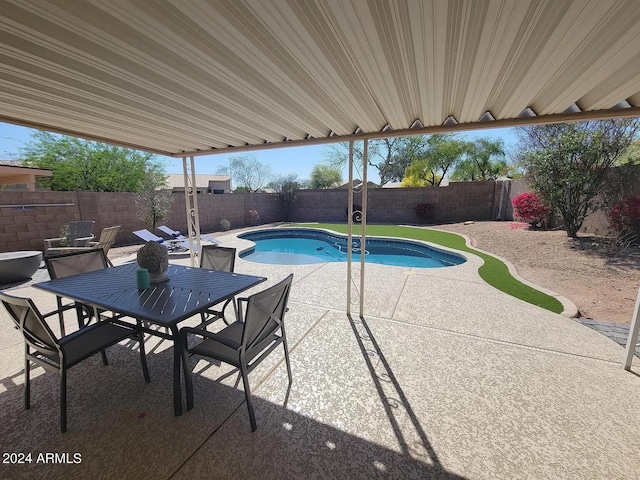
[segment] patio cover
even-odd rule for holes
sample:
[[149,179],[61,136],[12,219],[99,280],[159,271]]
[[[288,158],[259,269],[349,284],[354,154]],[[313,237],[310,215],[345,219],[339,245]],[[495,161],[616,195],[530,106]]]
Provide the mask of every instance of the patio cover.
[[613,116],[640,115],[640,4],[635,0],[459,0],[455,1],[381,0],[265,0],[201,2],[161,1],[0,0],[0,121],[40,128],[178,157],[361,138],[437,132]]

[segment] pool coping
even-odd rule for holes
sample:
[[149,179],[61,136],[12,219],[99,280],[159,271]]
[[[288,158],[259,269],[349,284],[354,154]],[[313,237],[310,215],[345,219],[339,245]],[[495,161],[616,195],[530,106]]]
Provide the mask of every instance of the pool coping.
[[[444,246],[421,240],[376,235],[372,235],[367,237],[392,242],[405,242],[410,244],[421,245],[441,253],[461,257],[464,261],[458,264],[452,265],[446,265],[444,268],[450,269],[462,266],[466,264],[471,260],[469,252],[464,252]],[[301,230],[321,232],[329,234],[333,236],[348,238],[346,234],[327,229],[312,227],[299,227],[288,225],[278,225],[273,227],[259,228],[236,235],[237,239],[253,243],[252,245],[238,252],[238,257],[255,247],[255,241],[240,237],[240,235],[255,233],[262,231],[277,230]],[[474,255],[475,258],[481,261],[480,257]],[[424,267],[408,267],[411,268],[426,268]]]

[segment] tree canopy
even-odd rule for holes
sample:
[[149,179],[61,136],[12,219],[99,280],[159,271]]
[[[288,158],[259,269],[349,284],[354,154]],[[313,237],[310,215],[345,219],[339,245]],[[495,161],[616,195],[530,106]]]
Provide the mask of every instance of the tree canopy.
[[289,221],[290,212],[297,199],[301,186],[301,185],[297,178],[297,174],[290,174],[276,177],[271,183],[278,196],[278,198],[284,209],[286,221]]
[[610,167],[616,164],[629,149],[640,127],[640,119],[614,119],[608,120],[566,123],[562,124],[519,127],[520,151],[519,156],[534,189],[539,193],[543,200],[558,212],[562,218],[568,236],[575,237],[587,215],[597,209],[599,205],[598,196],[610,173]]
[[309,182],[309,188],[316,189],[336,188],[342,183],[342,175],[340,169],[338,168],[323,164],[314,165]]
[[[368,145],[367,165],[374,167],[378,171],[381,186],[392,181],[399,181],[403,178],[405,170],[412,159],[407,156],[406,145],[413,137],[405,137],[401,138],[389,138],[369,140]],[[349,156],[349,142],[328,145],[323,151],[325,164],[333,168],[341,169],[348,164]],[[354,169],[362,176],[363,141],[355,141],[354,146]]]
[[494,180],[506,172],[508,168],[508,164],[505,158],[504,143],[501,139],[479,138],[472,142],[467,142],[467,148],[465,157],[457,164],[452,174],[452,179],[459,181],[479,181]]
[[65,191],[85,190],[90,191],[123,192],[141,192],[150,181],[155,181],[156,188],[165,184],[164,167],[152,154],[139,151],[67,136],[63,136],[42,131],[33,132],[30,140],[21,150],[20,155],[25,165],[52,170],[53,176],[39,179],[41,185],[52,190]]
[[405,142],[404,153],[410,162],[405,171],[403,181],[403,186],[415,187],[432,186],[439,186],[448,172],[458,164],[471,149],[473,145],[454,134],[435,134],[430,136],[420,137],[410,137],[409,141]]
[[240,155],[230,157],[230,174],[234,183],[237,187],[235,192],[247,192],[251,193],[256,192],[265,186],[271,174],[270,167],[260,162],[255,154],[249,153],[250,154]]

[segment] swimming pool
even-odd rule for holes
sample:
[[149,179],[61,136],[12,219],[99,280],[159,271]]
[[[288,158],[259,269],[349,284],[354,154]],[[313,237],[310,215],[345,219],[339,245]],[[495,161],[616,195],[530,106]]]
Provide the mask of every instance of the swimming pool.
[[[296,265],[347,261],[347,237],[320,230],[304,229],[274,229],[248,232],[237,237],[255,242],[255,247],[241,253],[240,258],[259,263]],[[365,257],[367,262],[388,265],[424,268],[437,268],[458,265],[467,261],[463,256],[436,249],[421,243],[405,240],[370,237],[366,240]],[[360,239],[354,238],[353,253],[352,260],[360,263]]]

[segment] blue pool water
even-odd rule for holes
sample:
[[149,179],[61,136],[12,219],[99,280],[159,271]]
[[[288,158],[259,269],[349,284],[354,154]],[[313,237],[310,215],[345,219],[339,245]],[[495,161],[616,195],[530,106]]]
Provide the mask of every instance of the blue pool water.
[[[255,247],[239,255],[244,259],[260,263],[295,265],[347,261],[347,240],[346,236],[332,234],[319,230],[285,229],[276,229],[245,233],[238,237],[255,242]],[[462,256],[434,249],[423,244],[406,240],[387,239],[371,237],[366,239],[366,262],[388,265],[425,268],[436,268],[457,265],[466,261]],[[360,239],[354,239],[353,262],[360,262]]]

